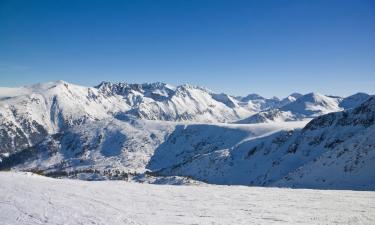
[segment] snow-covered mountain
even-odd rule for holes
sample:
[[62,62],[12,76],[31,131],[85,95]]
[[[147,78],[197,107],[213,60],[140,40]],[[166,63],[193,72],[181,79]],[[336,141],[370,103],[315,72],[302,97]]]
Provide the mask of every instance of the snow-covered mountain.
[[52,136],[35,146],[3,159],[0,167],[39,172],[53,176],[66,176],[84,179],[123,178],[147,182],[151,179],[157,183],[175,183],[180,176],[215,184],[237,184],[263,186],[278,186],[312,188],[375,190],[375,178],[373,173],[375,161],[375,96],[356,108],[324,115],[312,120],[305,126],[306,122],[286,122],[243,125],[182,123],[140,120],[132,120],[122,121],[115,119],[96,121],[73,127],[61,133]]
[[104,82],[97,86],[99,92],[107,96],[114,96],[112,95],[122,96],[124,101],[131,109],[122,113],[133,115],[139,118],[154,120],[179,121],[219,122],[226,122],[235,120],[254,113],[254,112],[239,106],[238,101],[226,94],[217,94],[213,93],[207,89],[190,85],[183,85],[175,87],[163,83],[141,84],[133,84],[119,83],[115,84],[108,82]]
[[261,110],[275,107],[277,100],[263,98],[243,101],[239,99],[226,94],[216,94],[204,88],[188,85],[174,86],[162,83],[132,84],[103,82],[95,87],[85,87],[68,83],[63,81],[59,81],[16,88],[0,88],[0,138],[1,142],[0,153],[9,154],[37,144],[50,134],[58,133],[66,128],[98,120],[114,118],[123,120],[130,117],[152,120],[208,122],[228,122],[242,119]]
[[60,81],[17,88],[0,88],[0,138],[1,144],[0,153],[8,154],[34,145],[40,142],[49,134],[56,133],[63,129],[88,122],[117,117],[122,118],[133,115],[139,118],[182,121],[183,120],[211,122],[234,120],[253,113],[234,104],[230,105],[223,96],[221,98],[201,88],[186,85],[175,88],[165,84],[159,83],[138,85],[121,83],[117,84],[103,83],[97,87],[84,87]]
[[354,94],[345,98],[340,102],[339,107],[346,109],[354,108],[358,106],[362,103],[366,101],[366,100],[370,98],[370,95],[369,95],[365,93],[357,93],[355,94]]
[[280,107],[275,107],[270,109],[264,110],[249,117],[238,121],[235,123],[249,123],[247,124],[256,123],[272,122],[285,121],[291,121],[307,119],[312,118],[332,112],[341,111],[345,109],[349,109],[358,106],[365,101],[370,97],[368,94],[362,93],[358,93],[345,98],[330,96],[323,95],[319,93],[310,93],[305,95],[293,94],[284,99],[279,103]]
[[[160,166],[156,167],[158,175],[174,175],[190,177],[210,183],[225,184],[239,184],[269,186],[280,186],[309,188],[368,189],[375,190],[375,138],[375,95],[356,108],[341,112],[332,113],[318,117],[310,122],[301,130],[287,131],[282,131],[260,138],[240,142],[228,148],[223,147],[215,151],[200,153],[189,157],[189,160],[164,167]],[[176,147],[174,151],[181,157],[192,153]],[[158,161],[157,158],[151,160],[150,168],[154,168],[153,162]],[[178,159],[172,159],[171,162],[179,162]],[[153,156],[158,157],[158,153]]]
[[238,102],[239,105],[252,111],[256,112],[270,109],[280,107],[280,104],[283,104],[284,99],[282,100],[276,97],[270,98],[265,98],[257,94],[250,94],[244,97],[237,96],[235,98]]
[[328,113],[342,110],[338,105],[342,98],[335,97],[331,97],[323,95],[319,93],[309,93],[298,98],[294,101],[288,104],[287,104],[280,108],[281,111],[289,111],[294,114],[303,116],[314,117],[322,115]]
[[14,88],[0,89],[1,96],[0,105],[0,137],[1,142],[0,153],[12,153],[34,145],[40,142],[49,134],[54,134],[65,128],[82,124],[88,121],[95,121],[111,117],[118,112],[126,111],[131,108],[127,105],[122,103],[122,96],[105,96],[95,88],[84,87],[71,84],[61,81],[18,88]]
[[[95,87],[84,87],[60,81],[18,88],[0,88],[0,169],[12,169],[32,171],[52,176],[65,176],[83,179],[116,179],[125,178],[143,182],[166,183],[185,183],[186,177],[215,184],[243,184],[247,185],[374,189],[373,177],[367,172],[372,170],[374,143],[374,97],[358,94],[347,98],[331,97],[313,93],[305,95],[293,94],[282,100],[276,98],[268,99],[255,95],[240,97],[213,93],[207,89],[188,85],[174,87],[163,83],[141,84],[112,83],[104,82]],[[257,123],[249,124],[217,123],[239,120],[259,111],[255,110],[266,110],[254,115],[259,117]],[[343,111],[325,115],[330,111]],[[313,117],[317,118],[304,127]],[[345,108],[353,108],[346,111],[341,110]]]

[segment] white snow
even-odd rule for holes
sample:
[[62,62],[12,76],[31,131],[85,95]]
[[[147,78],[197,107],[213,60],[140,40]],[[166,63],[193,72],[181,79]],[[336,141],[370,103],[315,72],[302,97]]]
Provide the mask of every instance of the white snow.
[[73,224],[189,224],[335,224],[375,224],[375,192],[369,192],[297,189],[262,188],[255,187],[206,185],[202,186],[177,186],[130,183],[119,181],[106,181],[90,182],[75,180],[53,179],[27,173],[0,172],[0,223],[4,225],[17,224],[21,225],[38,224]]

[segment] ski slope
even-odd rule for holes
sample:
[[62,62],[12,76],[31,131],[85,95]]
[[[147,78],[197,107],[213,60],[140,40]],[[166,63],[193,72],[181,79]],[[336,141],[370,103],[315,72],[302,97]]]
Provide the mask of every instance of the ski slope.
[[168,224],[330,224],[375,224],[375,192],[370,192],[294,189],[262,188],[255,187],[206,185],[200,186],[177,186],[131,183],[120,181],[105,181],[91,182],[75,180],[54,179],[26,173],[0,172],[0,223],[5,225],[10,224],[19,224],[23,225],[36,224]]

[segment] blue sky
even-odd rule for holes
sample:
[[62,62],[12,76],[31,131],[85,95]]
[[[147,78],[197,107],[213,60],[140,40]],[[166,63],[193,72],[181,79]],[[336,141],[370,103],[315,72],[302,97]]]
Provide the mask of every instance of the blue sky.
[[213,90],[239,95],[255,92],[265,96],[284,96],[295,91],[304,93],[318,91],[326,94],[347,95],[360,91],[375,94],[375,1],[365,0],[281,0],[247,1],[191,0],[151,1],[133,0],[124,1],[62,0],[51,1],[35,0],[0,0],[0,86],[16,86],[54,80],[61,80],[84,85],[97,85],[101,80],[131,82],[149,82],[160,81],[175,84],[190,83],[207,87]]

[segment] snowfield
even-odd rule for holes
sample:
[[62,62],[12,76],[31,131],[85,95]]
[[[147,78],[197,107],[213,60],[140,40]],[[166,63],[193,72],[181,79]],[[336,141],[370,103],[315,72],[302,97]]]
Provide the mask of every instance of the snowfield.
[[326,190],[289,189],[236,186],[217,186],[213,185],[193,186],[176,186],[143,184],[118,181],[107,181],[89,182],[85,181],[48,178],[27,173],[0,172],[0,223],[5,225],[12,224],[127,224],[289,224],[375,224],[375,192],[340,191]]

